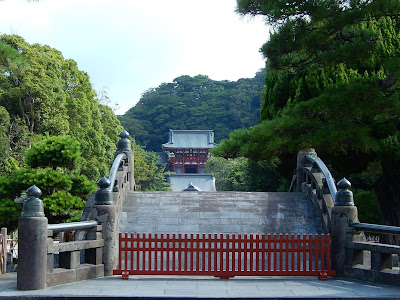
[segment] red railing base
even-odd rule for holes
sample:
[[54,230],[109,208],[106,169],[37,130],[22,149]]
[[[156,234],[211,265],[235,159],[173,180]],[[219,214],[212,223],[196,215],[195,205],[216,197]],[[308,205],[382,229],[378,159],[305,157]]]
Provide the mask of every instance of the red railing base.
[[227,280],[228,279],[236,277],[234,276],[213,276],[216,278]]
[[122,271],[122,279],[124,280],[128,280],[129,278],[129,271]]
[[327,272],[321,272],[319,276],[319,279],[323,281],[324,281],[328,280],[328,276]]

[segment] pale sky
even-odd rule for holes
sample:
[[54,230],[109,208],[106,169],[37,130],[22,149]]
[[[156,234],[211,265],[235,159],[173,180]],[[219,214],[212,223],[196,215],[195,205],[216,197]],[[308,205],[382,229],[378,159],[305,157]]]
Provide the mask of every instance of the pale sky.
[[0,34],[18,34],[30,43],[46,44],[61,51],[64,57],[76,60],[79,68],[89,74],[93,88],[99,92],[106,86],[111,101],[119,103],[120,109],[115,113],[122,114],[138,102],[142,93],[182,75],[195,76],[199,74],[206,75],[215,80],[235,80],[253,77],[258,70],[264,67],[265,62],[259,50],[269,37],[269,30],[262,18],[243,18],[234,12],[236,0],[43,0],[37,1],[15,0],[0,0]]

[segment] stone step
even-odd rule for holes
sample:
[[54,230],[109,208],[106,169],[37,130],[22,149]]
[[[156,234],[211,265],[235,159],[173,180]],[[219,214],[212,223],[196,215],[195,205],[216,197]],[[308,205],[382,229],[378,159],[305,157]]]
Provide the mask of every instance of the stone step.
[[323,233],[320,219],[316,210],[311,202],[301,193],[256,192],[143,192],[131,191],[123,205],[120,223],[120,232],[183,233],[283,233],[296,234]]

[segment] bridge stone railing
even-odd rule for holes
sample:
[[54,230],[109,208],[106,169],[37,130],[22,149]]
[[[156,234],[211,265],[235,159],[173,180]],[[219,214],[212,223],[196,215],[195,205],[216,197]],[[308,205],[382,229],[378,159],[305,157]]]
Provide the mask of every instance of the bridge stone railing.
[[[101,233],[101,226],[95,221],[90,221],[48,225],[48,221],[44,214],[43,205],[42,200],[39,199],[41,192],[36,186],[32,186],[27,191],[28,198],[25,200],[22,214],[18,221],[19,240],[18,251],[17,288],[21,290],[36,290],[55,285],[104,276],[104,266],[102,262],[102,254],[104,243]],[[89,231],[85,240],[77,241],[54,243],[52,237],[55,233],[64,232],[69,232],[76,229]],[[54,268],[54,253],[58,253],[59,260],[58,268]],[[81,251],[85,251],[85,255],[81,258]]]
[[327,233],[331,233],[331,261],[332,269],[336,271],[337,275],[355,279],[400,286],[400,271],[399,266],[400,246],[367,241],[365,232],[395,235],[400,236],[400,227],[360,223],[358,217],[358,212],[353,200],[353,193],[349,190],[352,184],[344,178],[338,182],[336,190],[335,182],[326,166],[312,148],[311,149],[298,152],[297,168],[290,187],[290,192],[304,192],[309,200],[313,202],[319,211],[323,220],[323,226]]
[[[28,199],[24,203],[22,216],[18,219],[19,241],[19,254],[17,276],[17,288],[23,290],[32,290],[43,289],[50,286],[98,277],[112,275],[112,271],[115,266],[117,251],[116,247],[119,217],[122,205],[128,192],[135,189],[133,153],[129,139],[129,133],[124,130],[120,134],[120,139],[117,144],[117,150],[114,155],[114,161],[108,177],[104,177],[98,181],[99,189],[90,196],[87,202],[80,222],[48,225],[48,221],[44,214],[42,201],[38,198],[41,194],[41,190],[34,186],[27,190]],[[52,237],[54,233],[77,231],[76,241],[61,243],[54,243]],[[54,253],[59,253],[59,268],[54,268]]]
[[320,216],[323,221],[323,228],[326,233],[330,233],[331,223],[331,215],[337,188],[336,190],[335,182],[330,172],[324,163],[317,155],[314,149],[310,149],[308,150],[303,150],[298,153],[297,160],[297,167],[290,186],[290,192],[304,192],[318,209]]

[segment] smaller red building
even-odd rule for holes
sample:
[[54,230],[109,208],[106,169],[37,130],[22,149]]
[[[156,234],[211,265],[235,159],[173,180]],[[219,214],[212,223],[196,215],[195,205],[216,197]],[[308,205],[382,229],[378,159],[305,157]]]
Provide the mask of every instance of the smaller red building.
[[205,173],[205,164],[210,156],[210,150],[216,146],[214,142],[214,134],[212,130],[170,130],[169,135],[169,141],[162,145],[163,151],[167,153],[168,159],[170,165],[170,171],[175,172],[178,174],[197,173]]

